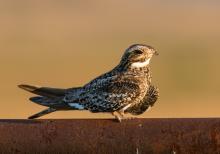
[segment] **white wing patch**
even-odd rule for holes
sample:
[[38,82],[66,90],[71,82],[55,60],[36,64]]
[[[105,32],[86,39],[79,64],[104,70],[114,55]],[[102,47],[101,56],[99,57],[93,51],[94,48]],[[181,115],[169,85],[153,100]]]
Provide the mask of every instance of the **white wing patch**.
[[152,108],[150,105],[146,111],[147,112],[151,110]]
[[129,104],[123,108],[121,109],[124,111],[128,109],[132,104]]
[[139,68],[147,66],[150,62],[150,58],[145,61],[143,62],[136,62],[131,65],[133,67]]
[[79,104],[80,103],[68,103],[68,105],[77,109],[82,110],[84,109],[84,106]]

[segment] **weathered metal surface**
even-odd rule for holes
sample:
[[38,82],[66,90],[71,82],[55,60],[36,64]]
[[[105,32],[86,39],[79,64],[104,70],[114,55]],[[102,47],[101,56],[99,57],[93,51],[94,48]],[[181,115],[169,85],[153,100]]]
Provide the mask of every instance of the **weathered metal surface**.
[[153,153],[158,154],[220,154],[220,119],[214,119],[139,119],[124,121],[121,124],[112,120],[0,120],[0,153],[75,153],[104,154],[109,153],[130,154],[149,154]]

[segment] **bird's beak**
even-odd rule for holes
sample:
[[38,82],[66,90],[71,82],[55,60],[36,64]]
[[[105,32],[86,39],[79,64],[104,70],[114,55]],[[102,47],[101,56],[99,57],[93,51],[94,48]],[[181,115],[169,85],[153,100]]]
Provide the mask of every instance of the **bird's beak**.
[[160,54],[156,51],[155,50],[154,55],[158,56]]

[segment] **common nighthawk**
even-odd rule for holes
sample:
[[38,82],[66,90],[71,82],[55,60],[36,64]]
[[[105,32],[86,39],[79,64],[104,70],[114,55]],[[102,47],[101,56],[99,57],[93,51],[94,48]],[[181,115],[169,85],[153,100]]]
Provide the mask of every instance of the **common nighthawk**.
[[151,84],[151,75],[150,71],[149,66],[150,61],[153,56],[158,54],[155,49],[150,46],[141,44],[136,44],[129,47],[125,52],[119,64],[115,68],[108,72],[98,77],[87,84],[81,87],[65,89],[61,89],[45,87],[41,87],[26,85],[19,85],[19,87],[25,90],[40,96],[33,97],[29,99],[33,102],[47,107],[50,107],[28,118],[30,119],[34,119],[56,111],[65,110],[88,110],[94,113],[101,112],[107,112],[111,113],[120,121],[125,118],[124,114],[129,113],[133,115],[139,115],[143,113],[152,106],[157,101],[159,94],[158,89]]

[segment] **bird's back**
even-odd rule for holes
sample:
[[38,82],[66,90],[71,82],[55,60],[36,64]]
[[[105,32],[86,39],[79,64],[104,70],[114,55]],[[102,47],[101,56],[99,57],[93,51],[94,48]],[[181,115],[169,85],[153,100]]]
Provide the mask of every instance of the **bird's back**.
[[150,73],[148,68],[142,70],[138,70],[138,73],[136,72],[137,70],[119,71],[115,69],[105,74],[104,74],[93,80],[77,91],[70,91],[65,97],[65,101],[70,102],[78,102],[81,104],[87,109],[93,112],[110,112],[115,111],[122,108],[128,104],[133,104],[131,103],[137,104],[142,100],[145,95],[148,88]]

